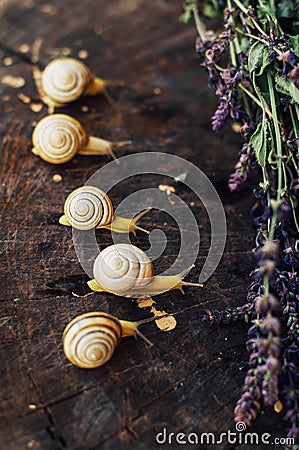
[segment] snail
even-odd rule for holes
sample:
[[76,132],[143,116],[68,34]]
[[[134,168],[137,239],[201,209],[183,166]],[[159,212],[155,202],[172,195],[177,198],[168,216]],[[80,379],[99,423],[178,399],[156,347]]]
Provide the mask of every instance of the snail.
[[135,232],[139,230],[148,234],[150,232],[138,226],[137,223],[143,215],[145,215],[151,208],[144,210],[132,219],[120,217],[114,214],[114,210],[113,205],[108,195],[100,189],[94,186],[84,186],[76,189],[70,193],[65,202],[64,207],[64,215],[60,217],[59,222],[60,224],[73,227],[80,230],[86,230],[94,228],[101,228],[108,229],[115,232],[122,233]]
[[89,155],[109,155],[116,159],[112,149],[132,143],[130,141],[122,141],[114,143],[94,136],[89,136],[79,121],[69,115],[63,114],[55,114],[46,116],[39,121],[34,129],[32,137],[33,145],[32,152],[47,162],[54,164],[60,164],[70,161],[76,154]]
[[84,96],[89,95],[94,95],[102,93],[107,97],[108,101],[112,101],[106,90],[107,81],[95,76],[86,65],[82,62],[73,58],[68,58],[65,57],[52,60],[41,73],[37,67],[34,67],[33,73],[38,93],[42,101],[49,106],[52,111],[57,107],[63,106],[75,101]]
[[139,325],[153,320],[150,318],[136,322],[124,321],[104,312],[89,312],[76,317],[67,325],[63,333],[63,346],[64,352],[69,361],[80,368],[95,368],[104,365],[112,356],[116,347],[118,346],[122,338],[129,336],[133,336],[140,335],[148,344],[153,345],[141,333],[138,329]]
[[154,276],[154,272],[153,265],[146,253],[134,245],[128,244],[116,244],[108,247],[101,252],[95,260],[93,267],[93,274],[94,278],[88,282],[89,287],[94,291],[99,292],[109,292],[121,296],[132,297],[156,295],[171,290],[178,289],[183,293],[183,286],[191,286],[202,287],[202,285],[197,283],[191,283],[182,281],[185,276],[194,265],[176,275],[164,276]]

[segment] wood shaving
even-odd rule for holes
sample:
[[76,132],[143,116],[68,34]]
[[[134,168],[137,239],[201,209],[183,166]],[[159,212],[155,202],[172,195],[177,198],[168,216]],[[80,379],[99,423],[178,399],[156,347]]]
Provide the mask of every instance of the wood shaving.
[[40,50],[43,43],[43,39],[41,38],[37,38],[33,43],[31,49],[31,59],[33,63],[37,63],[39,60]]
[[237,133],[239,133],[241,129],[241,125],[237,123],[232,123],[232,124],[231,126],[233,131]]
[[29,45],[24,43],[25,44],[21,44],[19,47],[20,52],[22,53],[26,53],[30,50],[30,46]]
[[137,301],[139,309],[140,308],[144,308],[149,307],[155,304],[154,300],[150,297],[146,298],[139,298]]
[[61,49],[55,48],[53,48],[47,51],[47,53],[53,57],[56,57],[61,55]]
[[17,96],[24,104],[29,104],[31,102],[31,98],[23,93],[18,93]]
[[280,413],[283,408],[283,406],[282,402],[278,400],[278,401],[275,402],[274,406],[274,410],[276,413]]
[[7,57],[3,59],[3,63],[5,66],[9,66],[13,64],[13,59],[9,57]]
[[161,184],[158,186],[159,190],[164,191],[166,191],[169,196],[170,194],[171,193],[175,193],[176,191],[174,187],[172,186]]
[[88,112],[89,111],[89,107],[87,105],[83,105],[82,107],[81,105],[81,111],[84,112]]
[[7,94],[2,96],[2,100],[5,102],[7,102],[11,100],[11,96]]
[[63,56],[67,56],[71,54],[71,49],[68,47],[64,47],[61,52]]
[[154,300],[150,297],[147,297],[143,298],[137,299],[138,307],[141,308],[151,307],[151,308],[150,312],[153,314],[155,321],[156,326],[161,330],[167,332],[174,329],[176,327],[177,323],[176,319],[172,315],[168,315],[167,311],[163,311],[159,310],[154,306],[155,304]]
[[29,410],[33,410],[32,411],[37,409],[37,405],[35,404],[29,404],[28,407]]
[[62,181],[62,176],[59,174],[54,174],[52,178],[54,182],[55,182],[57,183]]
[[167,332],[172,330],[176,327],[177,323],[176,318],[175,320],[174,316],[169,315],[169,316],[164,317],[156,320],[155,322],[158,328],[162,330],[163,331]]
[[46,3],[43,3],[40,8],[43,13],[51,15],[55,15],[57,11],[56,7],[50,4]]
[[87,51],[85,50],[80,50],[78,53],[78,57],[81,59],[86,59],[89,55]]
[[97,35],[99,35],[103,34],[103,28],[101,27],[97,27],[94,29],[94,33]]
[[19,88],[24,86],[25,84],[25,79],[21,77],[17,77],[10,75],[6,75],[1,78],[2,85],[3,84],[4,84],[14,88]]
[[153,92],[154,92],[155,95],[160,95],[162,92],[163,91],[159,88],[154,88]]
[[40,112],[42,110],[43,106],[43,104],[41,103],[31,103],[30,105],[30,109],[34,112]]

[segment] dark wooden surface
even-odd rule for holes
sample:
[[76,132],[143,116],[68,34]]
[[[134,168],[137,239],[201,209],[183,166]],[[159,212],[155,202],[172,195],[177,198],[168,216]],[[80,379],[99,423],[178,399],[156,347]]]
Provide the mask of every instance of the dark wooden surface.
[[[250,250],[254,245],[254,232],[250,226],[249,211],[252,200],[249,191],[235,196],[228,192],[226,182],[238,152],[239,140],[229,128],[219,137],[211,133],[209,119],[215,105],[214,95],[206,86],[206,77],[197,60],[193,47],[195,33],[192,26],[187,27],[178,22],[182,2],[132,0],[43,2],[35,0],[20,2],[8,0],[0,3],[1,20],[0,24],[1,80],[6,75],[25,78],[26,84],[18,89],[0,83],[0,247],[1,261],[0,284],[0,341],[1,375],[0,448],[9,450],[34,449],[152,449],[158,447],[154,438],[165,426],[169,432],[223,432],[234,429],[233,408],[238,397],[246,370],[247,354],[245,348],[246,326],[239,324],[229,327],[211,326],[201,321],[200,316],[206,308],[242,304],[253,263]],[[25,94],[36,107],[39,102],[32,78],[31,49],[38,38],[43,39],[38,60],[41,68],[51,59],[54,51],[77,57],[80,50],[88,51],[86,63],[98,74],[105,78],[124,81],[124,86],[109,88],[116,104],[110,106],[102,96],[85,99],[60,111],[75,115],[89,132],[113,140],[133,139],[133,146],[121,150],[120,155],[145,151],[168,152],[190,160],[208,175],[222,198],[228,220],[228,233],[225,254],[216,272],[200,291],[189,287],[185,296],[177,292],[166,293],[156,298],[157,308],[176,314],[177,327],[169,333],[162,332],[152,323],[143,326],[142,331],[155,345],[150,348],[140,339],[129,338],[121,343],[112,360],[103,367],[91,371],[79,370],[67,361],[62,351],[61,336],[68,321],[80,313],[100,309],[130,321],[150,316],[149,310],[141,310],[134,301],[97,294],[83,298],[74,297],[72,293],[85,294],[87,277],[77,260],[70,230],[57,224],[66,196],[108,161],[105,157],[78,157],[61,167],[49,165],[30,154],[33,123],[47,113],[46,107],[37,113],[19,99],[18,94]],[[177,254],[177,230],[167,226],[168,217],[161,212],[149,214],[143,221],[143,226],[162,228],[169,240],[163,258],[156,263],[157,269]],[[198,262],[206,255],[209,241],[207,219],[202,208],[184,188],[179,195],[188,203],[195,201],[193,212],[201,224],[202,244]],[[284,436],[286,432],[280,416],[270,412],[263,416],[252,430]],[[113,197],[116,203],[141,184],[139,179],[123,184]],[[142,248],[147,248],[147,237],[139,234],[131,240]],[[145,187],[155,187],[164,180],[153,176],[145,180]],[[103,245],[112,243],[108,232],[100,234]],[[225,443],[217,448],[256,448]],[[61,174],[62,182],[53,182],[53,174]],[[174,444],[163,448],[195,448]],[[30,50],[22,54],[22,44],[30,45]],[[82,112],[81,106],[88,106],[88,112]],[[196,279],[196,271],[187,278]]]

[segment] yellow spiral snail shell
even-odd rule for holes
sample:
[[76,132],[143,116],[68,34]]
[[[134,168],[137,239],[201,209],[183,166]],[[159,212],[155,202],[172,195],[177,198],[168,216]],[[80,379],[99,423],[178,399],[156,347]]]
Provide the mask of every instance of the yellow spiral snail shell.
[[137,223],[140,218],[150,210],[148,209],[142,212],[132,219],[120,217],[115,215],[113,205],[108,195],[100,189],[94,186],[84,186],[76,189],[70,193],[65,202],[64,207],[64,215],[59,218],[59,223],[66,226],[72,226],[77,229],[82,230],[86,230],[94,228],[104,228],[115,232],[122,233],[135,232],[139,230],[149,234],[148,231],[138,226]]
[[53,109],[56,107],[63,106],[75,101],[84,96],[89,95],[95,95],[99,93],[105,93],[106,81],[94,75],[86,65],[81,61],[71,58],[62,57],[52,60],[45,68],[42,73],[35,67],[34,75],[36,86],[42,101]]
[[131,143],[131,141],[123,141],[114,143],[94,136],[89,136],[79,121],[69,115],[63,114],[47,115],[38,122],[33,132],[32,139],[33,145],[32,152],[47,162],[54,164],[61,164],[70,161],[77,153],[83,155],[109,155],[115,159],[113,149]]
[[64,330],[62,339],[64,352],[68,360],[73,364],[81,368],[87,369],[99,367],[105,364],[112,356],[116,347],[118,346],[122,338],[129,336],[134,336],[137,334],[151,344],[137,329],[139,325],[152,320],[152,318],[137,322],[124,321],[104,312],[89,312],[76,317],[68,324]]
[[128,244],[114,244],[102,250],[95,260],[93,268],[93,274],[94,278],[88,282],[90,289],[97,292],[109,292],[119,296],[131,297],[135,297],[156,295],[171,290],[178,289],[183,293],[183,286],[191,286],[202,287],[202,284],[185,282],[184,283],[183,278],[193,266],[176,275],[162,276],[154,276],[154,270],[153,265],[146,253],[134,245]]

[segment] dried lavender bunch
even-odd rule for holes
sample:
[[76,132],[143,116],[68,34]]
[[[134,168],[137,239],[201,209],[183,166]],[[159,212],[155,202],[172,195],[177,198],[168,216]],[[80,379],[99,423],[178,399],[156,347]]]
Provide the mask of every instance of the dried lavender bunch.
[[[223,311],[209,310],[203,318],[211,322],[226,324],[242,319],[252,322],[248,334],[247,348],[250,354],[248,368],[241,396],[235,408],[235,420],[251,424],[265,407],[272,407],[281,401],[287,411],[285,415],[290,425],[289,437],[293,437],[296,443],[286,448],[299,449],[299,375],[298,371],[299,353],[299,245],[298,204],[299,190],[298,167],[299,151],[299,19],[297,2],[290,0],[209,0],[202,4],[194,0],[185,1],[185,11],[181,19],[186,22],[193,16],[197,30],[196,49],[208,74],[208,85],[214,89],[220,101],[211,121],[212,129],[218,133],[228,120],[232,120],[244,140],[237,162],[227,184],[231,192],[240,190],[249,181],[251,172],[258,179],[253,191],[255,201],[253,209],[254,222],[257,232],[254,253],[257,264],[251,275],[254,281],[249,288],[245,304],[234,308],[228,308]],[[205,29],[209,19],[217,19],[221,24],[220,32]]]

